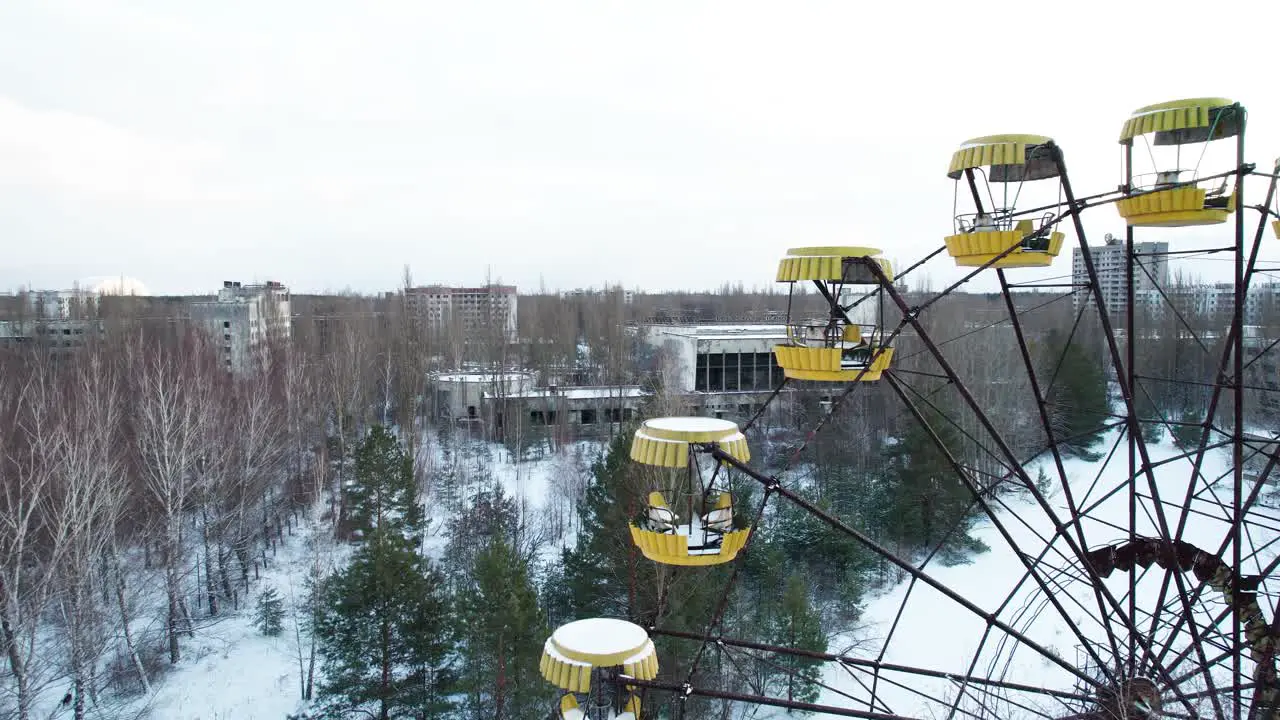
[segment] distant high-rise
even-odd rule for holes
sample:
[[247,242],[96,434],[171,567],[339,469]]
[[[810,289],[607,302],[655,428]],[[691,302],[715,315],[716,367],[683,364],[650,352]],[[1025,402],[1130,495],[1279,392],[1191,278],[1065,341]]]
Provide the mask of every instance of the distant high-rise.
[[439,285],[406,288],[404,292],[406,309],[430,330],[441,331],[457,326],[467,335],[496,330],[506,342],[515,342],[518,338],[517,313],[517,290],[515,286],[490,284],[482,287],[457,288]]
[[[1109,312],[1122,312],[1127,304],[1127,280],[1125,242],[1107,233],[1104,246],[1089,246],[1089,254],[1093,261],[1103,301]],[[1134,242],[1135,261],[1133,270],[1134,278],[1134,302],[1136,306],[1157,307],[1162,302],[1158,288],[1165,288],[1168,282],[1167,242]],[[1081,250],[1078,246],[1073,250],[1072,281],[1077,288],[1073,296],[1073,305],[1078,310],[1082,302],[1092,303],[1094,298],[1091,290],[1086,287],[1089,277]]]
[[289,289],[279,282],[269,281],[263,284],[242,286],[241,282],[225,281],[215,300],[191,303],[191,316],[194,322],[202,326],[212,335],[220,350],[222,362],[228,370],[240,373],[260,368],[268,345],[288,342],[291,338],[291,314]]

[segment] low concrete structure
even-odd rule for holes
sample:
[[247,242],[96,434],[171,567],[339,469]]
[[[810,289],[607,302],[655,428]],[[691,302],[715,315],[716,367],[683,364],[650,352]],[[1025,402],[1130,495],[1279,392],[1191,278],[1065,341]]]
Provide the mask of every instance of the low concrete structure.
[[480,422],[492,416],[485,412],[486,396],[499,398],[517,395],[531,390],[536,383],[532,372],[512,370],[501,372],[454,372],[437,374],[432,378],[433,396],[433,414],[440,419],[464,422]]
[[523,432],[559,429],[561,436],[579,437],[610,434],[619,430],[623,424],[635,418],[644,400],[650,393],[638,385],[612,385],[606,386],[547,387],[529,389],[502,397],[486,394],[484,403],[493,408],[494,430],[503,434],[509,429],[518,428]]

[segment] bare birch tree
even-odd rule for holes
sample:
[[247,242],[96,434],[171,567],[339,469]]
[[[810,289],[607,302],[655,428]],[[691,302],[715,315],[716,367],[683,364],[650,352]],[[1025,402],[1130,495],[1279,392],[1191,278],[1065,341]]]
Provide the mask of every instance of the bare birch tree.
[[54,555],[52,564],[56,606],[64,635],[67,669],[72,679],[73,713],[76,720],[85,718],[87,698],[96,701],[96,667],[108,641],[98,592],[105,577],[101,570],[108,556],[126,495],[120,455],[117,451],[121,412],[116,376],[98,353],[86,353],[76,367],[59,378],[59,420],[53,443],[45,448],[51,456],[53,478],[43,506]]
[[[136,401],[134,439],[143,485],[156,512],[167,601],[166,632],[170,662],[176,664],[181,661],[180,635],[182,631],[183,613],[182,582],[185,556],[183,539],[184,513],[192,497],[205,408],[201,407],[202,398],[197,386],[200,379],[185,369],[197,367],[195,363],[185,364],[161,346],[143,342],[135,344],[136,360],[133,371],[137,386],[133,390]],[[199,339],[188,337],[188,342],[199,345]],[[188,353],[198,353],[201,348],[191,348]]]
[[17,720],[29,720],[38,683],[33,663],[36,657],[39,620],[48,600],[47,553],[38,541],[41,519],[40,509],[53,478],[53,469],[43,451],[46,441],[52,439],[54,429],[47,357],[32,356],[10,360],[0,372],[0,547],[0,643],[13,678]]

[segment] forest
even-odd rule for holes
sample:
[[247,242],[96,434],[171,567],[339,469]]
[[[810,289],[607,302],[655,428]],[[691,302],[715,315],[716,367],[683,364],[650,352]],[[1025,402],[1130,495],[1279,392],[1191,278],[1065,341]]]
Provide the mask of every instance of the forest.
[[[774,503],[756,517],[763,490],[750,479],[732,476],[738,527],[756,523],[752,543],[738,565],[675,569],[644,560],[632,546],[627,527],[650,489],[645,473],[627,458],[632,432],[640,418],[698,412],[696,399],[668,392],[640,359],[636,329],[652,321],[777,318],[787,297],[726,286],[716,293],[637,297],[627,305],[615,294],[568,298],[549,293],[521,295],[520,343],[505,343],[497,332],[426,331],[396,296],[295,296],[291,341],[265,348],[261,373],[232,375],[217,364],[208,337],[182,321],[180,308],[128,297],[102,303],[103,337],[67,354],[37,345],[0,349],[0,718],[43,719],[60,702],[76,720],[144,713],[146,697],[182,662],[191,640],[230,615],[251,615],[262,634],[292,636],[300,718],[546,718],[557,694],[537,673],[542,643],[558,624],[589,616],[621,617],[671,632],[656,639],[665,673],[704,684],[811,702],[819,694],[819,661],[755,651],[747,664],[699,647],[713,617],[725,636],[822,652],[848,652],[866,599],[902,580],[898,571],[794,506]],[[760,418],[743,418],[755,466],[902,556],[961,563],[984,549],[969,531],[981,517],[975,499],[1020,491],[917,336],[902,334],[895,364],[900,390],[878,382],[823,403],[818,389],[799,387]],[[927,329],[1019,457],[1035,459],[1047,446],[1038,413],[1045,412],[1062,451],[1089,458],[1102,431],[1117,420],[1098,327],[1059,296],[1017,293],[1015,310],[1032,355],[1020,355],[1003,296],[955,294],[925,315]],[[547,378],[572,373],[586,384],[637,383],[652,389],[637,419],[596,440],[530,435],[495,444],[435,418],[429,407],[431,372],[465,366],[527,369]],[[1151,333],[1137,349],[1144,407],[1174,432],[1195,431],[1206,393],[1167,379],[1204,377],[1220,319],[1186,311],[1192,337],[1169,314],[1142,318]],[[334,545],[315,548],[305,588],[291,603],[259,579],[284,544],[300,542],[303,527],[321,528]],[[500,482],[498,468],[537,455],[557,459],[543,498],[522,496]],[[691,717],[739,718],[744,710],[727,701],[690,700]],[[967,486],[948,457],[954,457],[980,486]],[[1042,404],[1028,383],[1027,360],[1039,382]]]

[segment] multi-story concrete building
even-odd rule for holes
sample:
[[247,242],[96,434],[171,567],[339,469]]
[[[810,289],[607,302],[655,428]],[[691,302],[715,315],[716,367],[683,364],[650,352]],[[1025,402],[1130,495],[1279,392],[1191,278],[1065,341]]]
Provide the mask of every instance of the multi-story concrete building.
[[12,297],[16,302],[11,305],[10,320],[0,322],[0,346],[11,347],[24,344],[38,345],[47,348],[53,354],[65,354],[82,346],[91,339],[103,337],[105,330],[99,311],[99,302],[104,291],[101,287],[87,286],[69,290],[26,290]]
[[95,338],[101,338],[105,333],[103,323],[96,319],[54,319],[38,318],[29,320],[0,321],[0,347],[12,347],[26,344],[44,347],[51,353],[57,355],[71,352]]
[[457,288],[438,285],[409,288],[404,291],[406,310],[431,331],[444,331],[456,327],[468,335],[495,329],[508,343],[518,340],[517,319],[517,290],[515,286],[501,285],[489,285],[481,287]]
[[[1127,304],[1126,246],[1123,240],[1107,233],[1104,245],[1088,247],[1096,271],[1103,300],[1109,312],[1122,312]],[[1166,288],[1168,279],[1167,242],[1134,242],[1135,261],[1134,272],[1134,302],[1136,306],[1159,307],[1162,301],[1158,288]],[[1077,311],[1082,303],[1093,303],[1093,293],[1086,287],[1089,278],[1081,248],[1073,249],[1072,282],[1078,288],[1073,294],[1073,304]]]
[[654,370],[661,373],[668,391],[682,394],[705,411],[718,416],[751,415],[783,380],[783,373],[772,351],[774,345],[787,341],[786,325],[667,325],[653,324],[642,329],[642,342],[654,353],[661,356]]
[[[1179,286],[1168,291],[1187,313],[1229,321],[1229,314],[1233,312],[1235,297],[1235,284],[1228,282]],[[1251,284],[1245,296],[1244,311],[1246,324],[1275,323],[1280,317],[1280,283]]]
[[579,288],[559,292],[561,298],[604,298],[615,297],[624,305],[633,305],[635,294],[633,290],[626,290],[620,287],[614,287],[606,286],[602,291],[594,288]]
[[219,349],[222,362],[229,371],[241,373],[259,369],[266,357],[267,346],[274,344],[287,343],[291,338],[291,314],[289,290],[279,282],[269,281],[260,285],[243,285],[239,282],[225,281],[215,300],[191,303],[191,319],[207,330],[213,337]]

